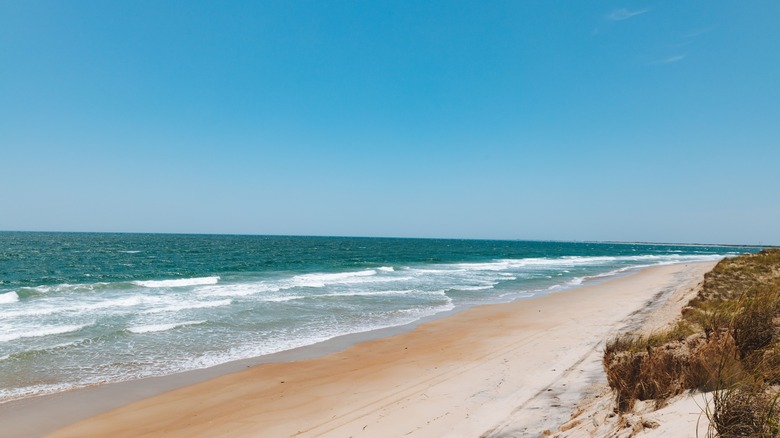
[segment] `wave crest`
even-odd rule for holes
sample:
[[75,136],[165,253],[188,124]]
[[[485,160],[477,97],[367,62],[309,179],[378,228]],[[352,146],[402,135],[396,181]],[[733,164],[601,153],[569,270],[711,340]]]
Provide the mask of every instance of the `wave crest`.
[[19,301],[19,295],[14,291],[10,292],[6,293],[0,294],[0,304],[7,304],[14,303]]
[[61,334],[78,331],[93,324],[91,322],[90,324],[74,325],[54,327],[55,326],[44,327],[34,330],[28,330],[5,334],[0,334],[0,342],[8,342],[22,338],[39,337]]
[[132,333],[137,334],[149,333],[165,331],[180,327],[193,325],[197,325],[202,324],[208,322],[204,320],[199,321],[188,321],[176,323],[160,324],[146,325],[131,327],[126,330]]
[[331,273],[315,273],[298,275],[292,278],[292,282],[295,286],[302,287],[322,288],[329,284],[336,284],[351,283],[357,281],[359,282],[361,278],[375,276],[378,271],[371,269],[367,270],[351,272]]
[[180,287],[204,285],[210,285],[217,284],[220,279],[220,276],[210,276],[208,277],[185,278],[181,279],[158,280],[138,281],[134,281],[133,284],[144,287],[151,288]]

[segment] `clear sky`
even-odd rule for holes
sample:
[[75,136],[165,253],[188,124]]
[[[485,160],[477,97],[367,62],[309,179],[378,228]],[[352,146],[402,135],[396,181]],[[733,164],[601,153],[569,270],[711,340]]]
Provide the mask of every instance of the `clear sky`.
[[61,1],[2,0],[0,11],[0,230],[29,230],[226,233],[780,244],[780,1],[361,1]]

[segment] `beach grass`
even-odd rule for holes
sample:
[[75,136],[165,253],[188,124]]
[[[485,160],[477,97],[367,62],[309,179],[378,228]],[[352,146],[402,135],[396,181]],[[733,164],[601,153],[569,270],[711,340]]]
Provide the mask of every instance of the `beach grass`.
[[621,413],[629,412],[637,400],[655,400],[659,407],[671,397],[693,389],[709,392],[711,402],[706,412],[711,424],[711,436],[730,437],[746,436],[759,437],[778,436],[780,432],[780,411],[778,404],[780,386],[780,249],[767,249],[760,252],[722,260],[707,274],[698,294],[683,311],[680,321],[672,329],[646,336],[623,334],[610,340],[604,348],[604,365],[609,383],[615,393],[617,410]]

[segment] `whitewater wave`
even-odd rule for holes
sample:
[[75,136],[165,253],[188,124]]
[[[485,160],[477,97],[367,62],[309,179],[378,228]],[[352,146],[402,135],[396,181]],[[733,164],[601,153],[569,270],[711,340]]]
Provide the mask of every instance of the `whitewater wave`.
[[116,282],[112,283],[106,282],[96,282],[92,283],[75,284],[65,283],[54,285],[43,285],[32,287],[23,287],[17,290],[20,298],[29,298],[44,295],[52,295],[60,293],[64,293],[68,294],[75,293],[81,293],[100,292],[106,290],[125,290],[138,287],[130,282]]
[[23,338],[41,337],[68,333],[77,331],[90,326],[94,324],[89,322],[89,324],[62,326],[52,326],[29,330],[14,332],[16,333],[10,333],[0,334],[0,342],[7,342]]
[[207,297],[240,297],[252,295],[259,293],[270,292],[278,292],[283,288],[279,285],[271,285],[261,282],[254,282],[252,283],[242,283],[225,285],[203,286],[196,289],[196,292],[200,295]]
[[452,290],[465,291],[475,291],[493,289],[496,283],[492,285],[469,286],[454,286],[451,288]]
[[[413,275],[424,275],[428,274],[437,275],[450,275],[462,273],[469,271],[465,268],[453,268],[448,266],[458,266],[456,265],[443,265],[442,267],[432,268],[407,268]],[[472,269],[477,271],[478,269]]]
[[0,356],[0,361],[11,359],[16,359],[30,356],[64,349],[81,344],[86,341],[83,339],[58,344],[42,348],[35,348],[26,350],[12,354],[9,354],[4,356]]
[[146,314],[167,313],[179,312],[185,310],[201,309],[219,307],[231,305],[234,302],[230,299],[221,300],[202,302],[188,302],[166,306],[164,307],[149,309],[142,312]]
[[14,303],[19,301],[19,296],[16,291],[13,291],[9,292],[0,294],[0,304],[7,304]]
[[163,300],[159,297],[140,295],[135,295],[129,297],[117,299],[111,299],[99,302],[90,302],[71,305],[62,305],[58,303],[51,303],[30,308],[19,310],[4,312],[3,316],[10,318],[14,318],[36,316],[44,316],[65,313],[79,314],[88,313],[97,310],[134,307],[144,305],[157,304]]
[[429,291],[425,291],[413,289],[408,290],[390,290],[368,291],[361,291],[338,293],[331,293],[313,296],[316,298],[326,298],[349,297],[361,297],[384,296],[406,296],[416,294],[428,296],[433,295],[446,295],[444,290]]
[[[271,294],[285,290],[300,288],[310,288],[321,289],[329,286],[358,285],[373,283],[393,283],[407,281],[412,278],[405,276],[392,275],[395,270],[391,267],[379,267],[381,268],[350,272],[328,273],[313,273],[297,275],[292,277],[268,279],[259,281],[231,284],[207,285],[199,287],[196,290],[199,295],[206,297],[243,297],[258,294]],[[291,298],[283,296],[262,297],[261,301],[286,301]]]
[[555,291],[572,288],[578,286],[582,285],[582,284],[586,279],[586,277],[576,277],[563,284],[556,284],[548,287],[548,291]]
[[132,282],[133,284],[148,288],[164,288],[181,287],[218,284],[220,276],[210,276],[208,277],[202,277],[178,279],[160,280],[136,281]]
[[291,283],[298,287],[303,287],[322,288],[329,284],[335,284],[350,283],[355,281],[355,279],[360,279],[377,275],[377,270],[371,269],[367,270],[352,272],[330,273],[315,273],[298,275],[292,278]]
[[197,325],[202,324],[208,322],[204,320],[199,321],[188,321],[175,323],[161,324],[144,325],[127,328],[127,331],[137,334],[160,332],[169,330],[180,327],[186,326]]
[[182,365],[183,370],[201,369],[226,363],[232,361],[265,355],[311,345],[341,336],[400,326],[418,321],[423,318],[429,317],[442,312],[451,311],[455,306],[448,296],[447,302],[439,305],[397,310],[386,315],[389,319],[382,321],[368,322],[347,327],[333,328],[322,327],[323,329],[316,332],[309,333],[301,337],[285,339],[281,338],[275,339],[271,342],[264,342],[241,345],[222,352],[210,352],[192,358]]
[[0,388],[0,405],[12,401],[32,396],[57,393],[69,390],[78,386],[70,383],[61,383],[59,384],[44,384],[27,386],[22,388]]
[[[654,265],[650,264],[646,264],[644,265],[634,265],[628,266],[602,273],[581,277],[576,277],[563,284],[559,284],[551,286],[547,289],[552,291],[566,289],[582,285],[584,282],[613,277],[631,270],[641,269]],[[673,262],[661,262],[660,264],[670,264]]]
[[279,296],[264,296],[259,299],[260,302],[266,302],[279,303],[297,300],[300,300],[308,298],[316,297],[317,296],[295,295],[283,295]]
[[396,313],[406,315],[411,318],[402,322],[406,323],[410,323],[420,319],[440,313],[453,310],[455,307],[451,299],[448,302],[442,305],[417,308],[403,309],[399,309]]
[[259,301],[268,302],[274,302],[279,303],[300,300],[329,299],[347,297],[369,297],[384,296],[389,297],[416,294],[428,296],[433,295],[445,295],[444,290],[431,291],[415,290],[388,290],[366,291],[365,290],[350,292],[335,292],[319,294],[305,295],[296,295],[264,296]]
[[[449,265],[455,268],[470,271],[500,271],[525,268],[532,269],[564,268],[582,266],[596,266],[622,262],[642,262],[650,264],[679,263],[689,261],[714,261],[723,257],[719,255],[690,255],[669,254],[663,255],[617,256],[566,256],[558,258],[540,258],[506,259],[477,263],[460,263]],[[425,272],[438,273],[453,272],[444,270],[423,271]]]

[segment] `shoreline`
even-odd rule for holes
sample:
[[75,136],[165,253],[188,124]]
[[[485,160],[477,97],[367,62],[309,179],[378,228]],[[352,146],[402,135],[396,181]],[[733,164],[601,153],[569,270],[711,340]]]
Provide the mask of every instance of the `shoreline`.
[[[193,420],[180,418],[184,424],[166,419],[164,428],[152,418],[169,418],[171,409],[179,413],[195,408],[188,400],[217,398],[227,405],[244,405],[245,386],[264,395],[251,404],[261,411],[260,404],[294,388],[295,396],[289,397],[307,405],[307,390],[324,399],[339,394],[342,401],[346,384],[332,381],[334,376],[367,380],[365,395],[346,397],[352,401],[330,409],[350,411],[349,405],[365,405],[365,401],[373,398],[382,399],[383,392],[397,393],[393,388],[408,386],[409,378],[381,378],[376,376],[410,373],[416,376],[421,365],[441,364],[456,375],[469,374],[468,368],[481,368],[495,347],[506,347],[505,343],[518,344],[505,333],[497,332],[492,323],[499,321],[509,329],[533,332],[534,325],[546,325],[544,319],[534,318],[530,309],[538,307],[538,313],[576,307],[565,311],[577,313],[577,300],[593,302],[595,297],[626,283],[656,284],[662,288],[636,302],[640,308],[655,297],[657,306],[667,290],[678,289],[685,282],[674,275],[694,271],[702,275],[716,262],[702,262],[648,267],[548,295],[501,304],[491,304],[451,311],[409,325],[345,336],[302,348],[175,375],[111,384],[11,402],[6,406],[0,406],[0,421],[10,426],[1,434],[38,436],[67,425],[54,436],[117,434],[104,428],[115,426],[129,436],[145,433],[139,430],[129,430],[122,423],[122,416],[142,414],[149,419],[146,432],[187,435],[194,431],[204,435],[221,434],[242,436],[240,425],[253,424],[274,435],[290,435],[299,431],[284,428],[316,420],[326,409],[320,408],[303,412],[292,412],[292,421],[261,418],[235,420],[226,411],[216,414],[213,405],[200,413],[218,419],[209,422],[210,428],[187,429]],[[566,421],[586,389],[582,384],[594,379],[570,369],[556,381],[570,380],[569,388],[580,387],[573,391],[544,391],[567,403],[559,403],[561,414],[555,416],[556,426]],[[438,387],[447,387],[451,378],[436,366],[428,366],[423,374]],[[490,414],[491,420],[466,421],[477,435],[504,421]],[[545,333],[533,335],[523,332],[518,335],[527,344],[539,343]],[[590,352],[574,362],[582,364],[604,340],[590,338]],[[280,384],[271,375],[285,375],[295,370],[297,377]],[[320,426],[313,426],[305,436],[327,434]],[[346,433],[345,424],[335,425],[334,434]],[[511,321],[517,314],[529,317],[525,322]],[[331,389],[324,394],[317,393],[317,387],[323,385]],[[407,350],[426,343],[427,348],[415,348],[412,355]],[[322,372],[330,367],[330,371],[318,377],[314,371]],[[423,428],[420,434],[439,433]],[[296,379],[310,384],[291,385]],[[441,347],[439,353],[427,350],[437,346]],[[587,323],[589,314],[578,315]],[[349,364],[349,370],[343,370],[344,361]],[[79,423],[73,422],[102,413]],[[616,322],[628,323],[625,316]],[[187,401],[178,398],[187,393]],[[37,413],[38,420],[27,415]],[[538,393],[532,400],[541,401]],[[401,350],[399,343],[408,345]]]
[[10,401],[0,404],[0,424],[14,424],[10,429],[0,430],[0,438],[23,436],[43,436],[65,426],[124,406],[151,397],[233,373],[240,372],[251,367],[267,364],[295,362],[319,358],[343,351],[357,344],[406,333],[425,323],[450,316],[475,306],[467,306],[438,313],[407,324],[342,335],[316,343],[261,356],[240,359],[200,369],[189,370],[167,375],[149,377],[76,388],[56,393],[32,396]]
[[[474,307],[505,304],[517,301],[531,300],[587,286],[591,286],[633,274],[650,267],[663,265],[641,265],[584,278],[581,283],[564,285],[559,289],[539,290],[534,296],[518,298],[508,301],[497,301],[461,305],[453,309],[437,313],[406,324],[341,335],[316,343],[264,355],[234,360],[205,368],[183,371],[172,374],[98,384],[84,387],[78,387],[55,393],[36,395],[0,403],[0,423],[18,422],[14,429],[25,434],[42,435],[81,420],[95,416],[140,400],[228,374],[244,370],[249,367],[270,363],[291,362],[318,358],[343,351],[357,344],[406,333],[425,323],[449,317]],[[7,436],[0,429],[0,438]],[[57,412],[53,416],[44,412]],[[78,403],[69,403],[74,399]]]

